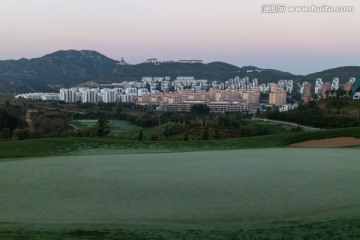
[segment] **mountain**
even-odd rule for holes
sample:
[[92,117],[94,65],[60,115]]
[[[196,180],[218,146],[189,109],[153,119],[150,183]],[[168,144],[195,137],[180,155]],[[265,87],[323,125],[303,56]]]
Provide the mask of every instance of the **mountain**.
[[294,75],[290,73],[272,69],[263,69],[255,67],[249,66],[241,68],[243,69],[238,76],[241,77],[249,77],[250,79],[257,78],[260,84],[261,83],[276,82],[279,80],[289,80],[291,79],[295,81],[300,81],[303,76],[299,75]]
[[93,80],[112,73],[116,68],[118,61],[113,60],[95,51],[81,50],[83,51],[68,50],[70,51],[58,51],[39,58],[29,59],[12,60],[0,61],[0,91],[16,92],[23,91],[31,91],[50,90],[52,87],[56,89],[63,86],[70,86],[77,83]]
[[330,69],[323,71],[315,73],[310,74],[303,77],[303,81],[313,82],[318,78],[322,78],[323,82],[330,82],[335,78],[339,78],[340,82],[343,83],[348,82],[349,78],[353,77],[357,78],[360,77],[360,66],[347,66],[345,67],[341,67]]
[[241,68],[237,67],[233,65],[227,64],[221,62],[217,62],[206,64],[196,63],[198,64],[189,64],[179,63],[173,62],[175,63],[161,63],[157,65],[149,63],[144,63],[133,65],[128,65],[118,66],[113,74],[104,77],[99,79],[99,81],[108,83],[113,82],[132,81],[141,80],[141,78],[146,76],[159,77],[170,76],[172,80],[179,76],[193,76],[197,79],[203,79],[223,81],[227,80],[236,76]]
[[0,92],[23,92],[46,91],[57,91],[62,87],[69,87],[86,82],[93,81],[99,83],[109,83],[127,81],[137,81],[146,76],[159,77],[170,76],[172,80],[179,76],[193,76],[197,79],[207,79],[211,81],[216,80],[220,82],[233,78],[236,76],[242,77],[257,78],[259,83],[276,82],[281,79],[291,79],[297,82],[305,81],[314,82],[316,78],[321,77],[325,81],[330,81],[335,77],[339,77],[342,83],[347,81],[351,77],[355,77],[360,76],[360,67],[343,67],[331,69],[322,72],[311,74],[305,76],[293,74],[272,69],[263,69],[253,66],[238,67],[224,62],[214,62],[206,64],[199,63],[193,64],[188,64],[173,62],[166,62],[158,64],[144,63],[132,65],[124,64],[119,64],[120,62],[107,57],[95,51],[85,50],[80,51],[72,50],[58,51],[39,58],[0,61]]

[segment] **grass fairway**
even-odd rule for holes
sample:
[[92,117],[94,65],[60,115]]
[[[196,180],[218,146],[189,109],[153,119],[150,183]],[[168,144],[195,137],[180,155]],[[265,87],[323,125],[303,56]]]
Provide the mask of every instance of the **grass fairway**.
[[358,149],[321,149],[271,148],[273,149],[163,153],[52,157],[0,162],[0,188],[2,192],[0,198],[0,239],[259,239],[358,239],[360,235],[360,165]]
[[354,128],[339,129],[297,133],[284,133],[264,136],[234,139],[203,141],[182,141],[178,142],[174,141],[124,141],[119,138],[70,138],[36,139],[24,141],[0,142],[0,159],[52,156],[69,155],[93,155],[135,153],[168,152],[210,151],[259,148],[285,147],[290,144],[307,140],[328,138],[335,137],[355,137],[360,138],[360,127]]
[[267,136],[214,141],[158,142],[123,141],[117,138],[75,138],[41,139],[0,143],[0,239],[36,240],[51,239],[122,239],[130,240],[176,239],[202,240],[250,239],[360,239],[360,174],[359,147],[328,149],[308,149],[286,148],[288,144],[307,140],[346,136],[360,138],[360,127],[297,133],[285,133]]
[[[136,140],[140,129],[141,130],[143,130],[144,137],[148,139],[150,139],[152,135],[156,133],[156,130],[153,128],[144,128],[138,127],[135,125],[131,125],[128,121],[120,120],[109,120],[110,134],[112,137],[119,138]],[[97,120],[91,119],[85,119],[81,120],[75,120],[71,121],[71,125],[72,125],[76,128],[81,130],[85,130],[90,128],[96,126]]]

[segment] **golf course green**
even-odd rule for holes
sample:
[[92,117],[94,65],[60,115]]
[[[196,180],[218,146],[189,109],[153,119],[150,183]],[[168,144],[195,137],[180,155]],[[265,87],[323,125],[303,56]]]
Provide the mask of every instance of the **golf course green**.
[[339,239],[357,239],[360,235],[359,225],[360,219],[360,148],[312,149],[290,148],[269,148],[240,150],[164,153],[157,153],[101,155],[82,155],[13,159],[0,161],[0,239],[197,239]]

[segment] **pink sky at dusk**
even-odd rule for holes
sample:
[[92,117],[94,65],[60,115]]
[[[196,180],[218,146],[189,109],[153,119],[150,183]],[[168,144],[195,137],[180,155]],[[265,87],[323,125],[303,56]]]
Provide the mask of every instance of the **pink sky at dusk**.
[[[312,0],[274,1],[210,0],[89,0],[0,0],[0,60],[38,57],[58,50],[75,49],[84,49],[95,50],[117,60],[123,57],[130,63],[138,63],[152,57],[162,60],[177,60],[185,58],[202,59],[206,62],[221,60],[238,66],[253,65],[265,68],[273,68],[298,74],[304,74],[333,67],[349,65],[360,65],[360,32],[356,24],[360,22],[360,2],[356,0],[338,0],[326,1]],[[298,6],[307,5],[355,6],[355,13],[290,13],[266,14],[261,12],[262,4],[274,4],[285,3]]]

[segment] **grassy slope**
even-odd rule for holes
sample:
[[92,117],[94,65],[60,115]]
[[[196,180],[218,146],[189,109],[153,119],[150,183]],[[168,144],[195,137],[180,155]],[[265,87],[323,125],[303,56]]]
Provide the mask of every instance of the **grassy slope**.
[[109,138],[71,138],[37,139],[14,142],[0,142],[0,159],[13,158],[40,157],[45,156],[72,155],[81,154],[85,155],[90,154],[109,154],[114,153],[118,154],[135,152],[139,153],[154,152],[170,152],[193,151],[227,150],[236,149],[257,148],[284,147],[292,143],[313,139],[318,139],[344,136],[360,138],[360,127],[353,128],[326,130],[312,132],[290,133],[284,133],[273,135],[246,138],[234,139],[203,141],[183,141],[179,142],[169,141],[146,141],[142,142],[134,141],[122,141],[121,139]]
[[[85,226],[81,225],[71,226],[40,226],[38,230],[34,224],[30,226],[22,224],[0,223],[0,239],[7,239],[105,239],[187,239],[215,239],[219,240],[226,239],[360,239],[359,227],[360,217],[349,218],[315,223],[283,222],[268,227],[236,229],[231,230],[213,229],[154,229],[140,228],[132,229],[120,226]],[[126,142],[115,139],[80,138],[40,139],[17,142],[0,142],[0,158],[10,158],[78,154],[82,149],[84,154],[88,154],[87,149],[105,150],[110,152],[114,149],[120,153],[132,150],[139,152],[160,151],[186,151],[209,150],[219,150],[249,148],[276,147],[283,147],[291,143],[311,139],[316,139],[343,136],[351,136],[360,138],[360,128],[325,130],[313,132],[293,133],[286,133],[268,136],[216,141],[174,142]]]
[[[86,239],[90,240],[105,239],[128,240],[162,240],[166,239],[181,240],[215,240],[242,239],[246,240],[259,239],[267,240],[292,239],[324,240],[339,239],[360,239],[360,232],[358,227],[360,224],[360,219],[356,218],[351,219],[337,220],[308,224],[299,224],[295,222],[291,223],[280,223],[276,226],[266,228],[240,229],[227,230],[217,229],[213,230],[191,229],[175,229],[171,230],[165,229],[157,229],[139,228],[133,229],[129,228],[103,229],[94,228],[94,226],[87,227],[81,226],[63,226],[63,230],[44,230],[49,226],[41,226],[45,228],[37,229],[23,227],[25,228],[7,230],[0,230],[0,238],[4,240],[14,240],[12,239],[25,240],[61,239],[70,240],[79,240]],[[8,229],[7,223],[3,228]]]

